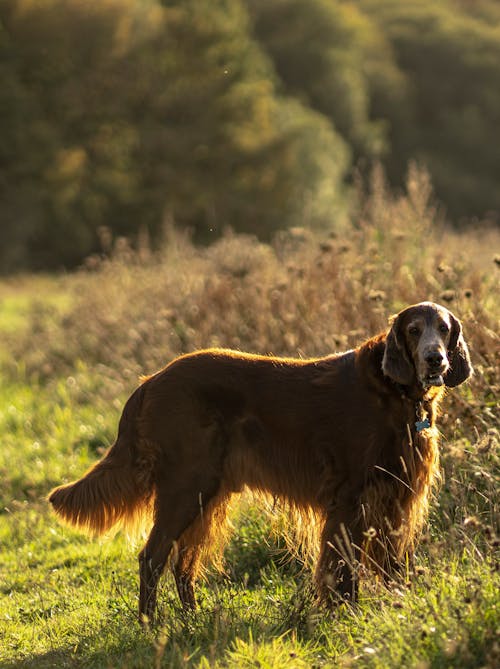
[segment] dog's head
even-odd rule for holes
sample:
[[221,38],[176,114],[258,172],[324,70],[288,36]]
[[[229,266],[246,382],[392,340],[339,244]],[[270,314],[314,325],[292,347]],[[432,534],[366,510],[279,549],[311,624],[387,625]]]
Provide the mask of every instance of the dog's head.
[[387,336],[382,368],[384,374],[399,384],[410,386],[416,383],[423,388],[445,385],[449,387],[457,386],[469,378],[473,371],[467,346],[463,337],[461,323],[448,309],[432,302],[423,302],[405,309],[391,319],[391,327]]

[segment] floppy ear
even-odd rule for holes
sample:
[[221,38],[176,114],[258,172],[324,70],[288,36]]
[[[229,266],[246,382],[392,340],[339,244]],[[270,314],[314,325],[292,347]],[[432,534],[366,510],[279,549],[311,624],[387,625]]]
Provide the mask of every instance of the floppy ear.
[[448,354],[450,366],[448,371],[444,376],[445,385],[449,387],[454,387],[459,385],[468,379],[472,375],[473,370],[467,345],[463,336],[461,322],[450,313],[452,326]]
[[397,383],[404,385],[410,385],[414,381],[415,375],[413,366],[407,354],[404,340],[404,336],[401,331],[401,320],[398,315],[392,322],[392,327],[387,335],[385,349],[382,364],[382,369],[383,373]]

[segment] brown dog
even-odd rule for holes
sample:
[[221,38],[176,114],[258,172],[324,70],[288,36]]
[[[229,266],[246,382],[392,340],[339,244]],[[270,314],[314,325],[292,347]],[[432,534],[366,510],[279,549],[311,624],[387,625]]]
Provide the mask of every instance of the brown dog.
[[199,568],[201,550],[210,544],[232,494],[246,487],[279,497],[297,511],[313,511],[322,522],[320,553],[315,576],[319,596],[325,601],[356,597],[359,563],[373,568],[386,578],[411,555],[426,516],[431,488],[439,472],[436,415],[445,387],[457,386],[471,375],[472,369],[460,322],[445,308],[426,301],[403,310],[393,319],[389,332],[374,337],[350,352],[309,360],[268,357],[215,349],[184,355],[144,381],[127,402],[121,418],[117,440],[102,459],[81,480],[55,489],[49,499],[57,513],[68,521],[99,535],[119,523],[132,523],[141,513],[151,514],[152,530],[140,557],[140,618],[145,621],[154,615],[158,581],[170,555],[180,599],[185,606],[195,606],[194,583]]

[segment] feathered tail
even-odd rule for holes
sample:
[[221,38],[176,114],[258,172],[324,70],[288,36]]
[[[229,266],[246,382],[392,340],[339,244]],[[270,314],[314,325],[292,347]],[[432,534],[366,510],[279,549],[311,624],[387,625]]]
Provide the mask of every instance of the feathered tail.
[[141,385],[129,399],[124,408],[120,422],[117,440],[102,459],[95,465],[79,480],[56,488],[50,493],[49,500],[57,514],[65,521],[82,529],[90,534],[97,535],[103,534],[114,528],[123,527],[134,533],[149,515],[153,494],[150,476],[153,466],[152,458],[139,457],[136,423],[142,401],[143,390]]

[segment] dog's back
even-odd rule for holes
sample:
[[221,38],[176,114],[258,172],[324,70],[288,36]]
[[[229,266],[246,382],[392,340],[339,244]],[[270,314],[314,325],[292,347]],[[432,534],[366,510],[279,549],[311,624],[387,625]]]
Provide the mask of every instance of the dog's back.
[[[267,357],[222,350],[209,350],[183,356],[144,382],[144,398],[138,430],[141,437],[147,444],[157,444],[157,487],[167,486],[171,477],[192,481],[192,485],[204,494],[215,487],[214,478],[223,481],[228,490],[239,491],[244,486],[291,499],[300,504],[317,506],[326,469],[333,469],[334,444],[337,437],[344,443],[355,427],[363,429],[363,420],[356,421],[346,409],[357,384],[354,352],[322,358],[305,360]],[[348,475],[340,470],[348,464],[337,462],[339,475]]]

